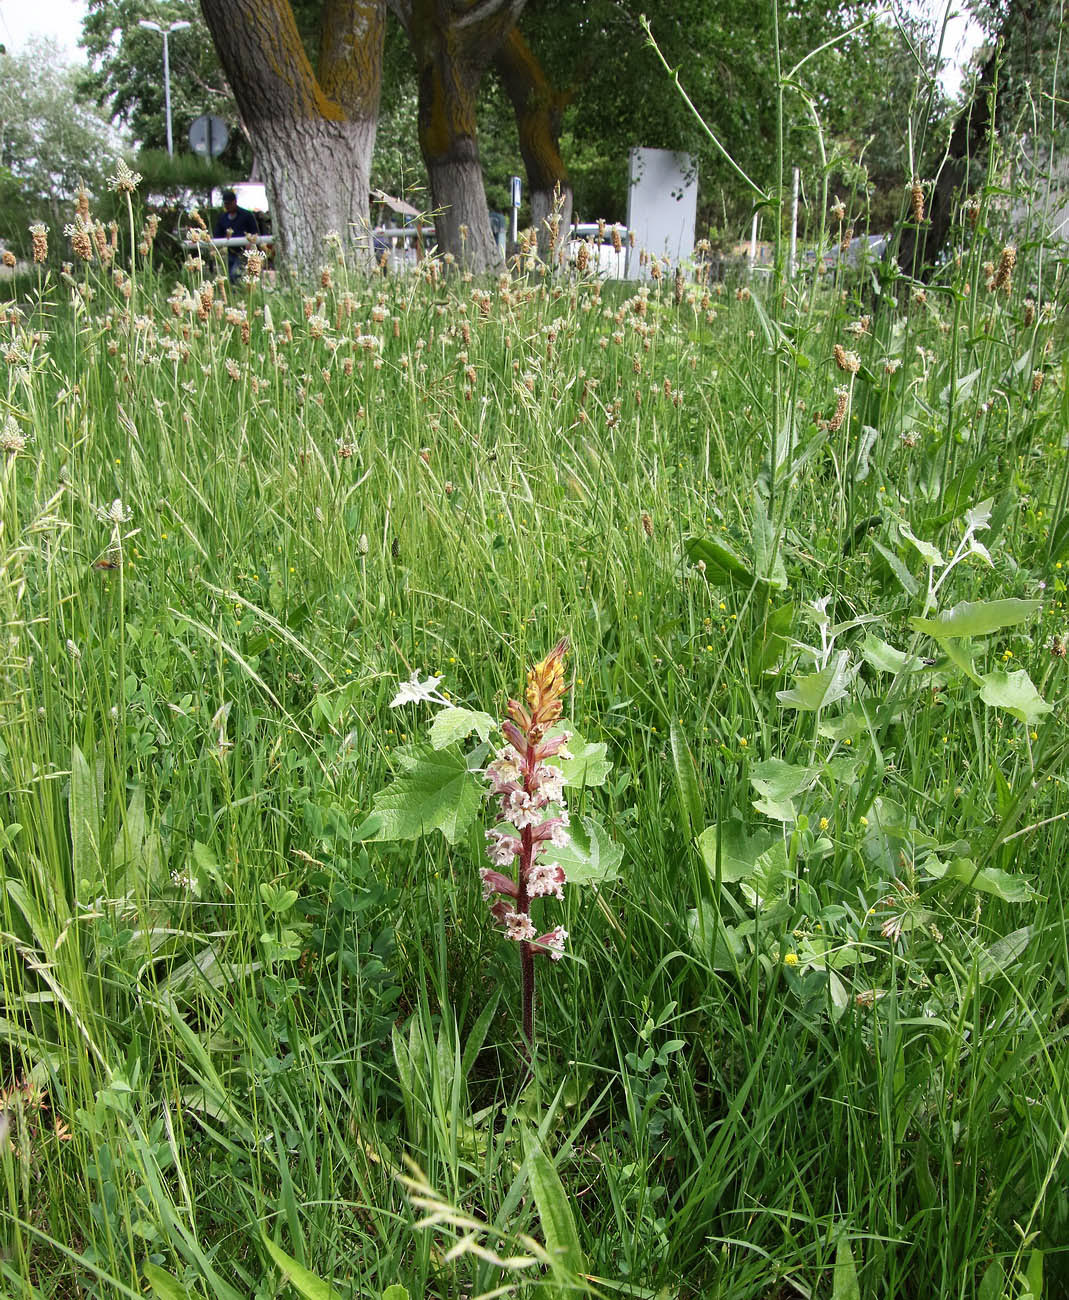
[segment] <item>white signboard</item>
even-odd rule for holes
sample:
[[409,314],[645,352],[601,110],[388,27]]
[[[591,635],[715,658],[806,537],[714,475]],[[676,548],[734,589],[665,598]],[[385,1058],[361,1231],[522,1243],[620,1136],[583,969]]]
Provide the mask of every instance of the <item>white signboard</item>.
[[695,239],[697,186],[697,166],[690,154],[668,150],[633,147],[629,155],[629,182],[628,225],[635,237],[635,250],[629,258],[628,277],[634,279],[648,276],[648,266],[641,267],[639,253],[643,249],[651,256],[668,258],[672,266],[692,257]]

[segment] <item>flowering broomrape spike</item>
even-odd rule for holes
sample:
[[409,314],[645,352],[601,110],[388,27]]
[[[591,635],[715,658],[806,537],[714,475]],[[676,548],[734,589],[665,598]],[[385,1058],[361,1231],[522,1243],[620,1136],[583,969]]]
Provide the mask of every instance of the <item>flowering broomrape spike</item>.
[[567,844],[568,814],[563,790],[565,778],[559,767],[547,763],[547,758],[568,758],[568,731],[548,736],[561,717],[565,692],[564,667],[569,642],[563,638],[543,659],[528,671],[523,703],[510,699],[502,729],[506,742],[485,770],[492,794],[499,800],[500,822],[487,833],[487,853],[492,866],[481,871],[483,893],[493,916],[503,927],[506,936],[520,945],[523,992],[523,1035],[529,1053],[533,1045],[534,997],[534,957],[541,954],[557,961],[563,954],[567,933],[560,924],[541,935],[530,915],[532,899],[551,896],[563,901],[564,869],[552,859],[552,849]]

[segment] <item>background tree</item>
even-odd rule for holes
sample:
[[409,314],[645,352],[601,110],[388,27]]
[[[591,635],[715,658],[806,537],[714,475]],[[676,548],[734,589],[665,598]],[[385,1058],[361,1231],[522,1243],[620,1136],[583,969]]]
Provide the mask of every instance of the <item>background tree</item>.
[[314,71],[288,0],[200,0],[203,13],[264,177],[281,256],[299,271],[311,272],[322,262],[325,237],[334,231],[362,257],[369,257],[369,185],[380,98],[385,11],[384,0],[325,0],[318,8],[318,60]]
[[511,103],[515,116],[519,146],[526,172],[531,223],[537,232],[540,253],[544,258],[549,254],[550,237],[549,220],[552,214],[558,219],[562,230],[567,230],[572,220],[573,192],[560,144],[564,110],[573,92],[559,90],[551,84],[540,62],[517,26],[511,29],[495,55],[494,67],[501,84]]
[[926,222],[905,228],[899,248],[899,264],[905,269],[921,272],[934,260],[947,240],[956,202],[984,182],[988,168],[988,143],[991,131],[1008,134],[1022,134],[1034,144],[1064,139],[1069,118],[1065,101],[1032,89],[1051,85],[1059,50],[1063,7],[1054,0],[980,0],[971,8],[988,33],[989,41],[978,57],[978,71],[958,114],[930,194]]
[[477,96],[483,73],[522,11],[524,0],[486,0],[474,5],[457,0],[390,0],[390,7],[406,30],[416,63],[419,92],[418,115],[420,145],[428,175],[440,250],[458,256],[472,271],[480,272],[500,263],[500,253],[491,231],[478,147]]
[[178,20],[189,22],[191,27],[175,32],[169,39],[173,132],[176,155],[186,152],[189,126],[196,117],[209,112],[227,122],[231,136],[219,163],[234,179],[248,177],[253,157],[234,99],[196,0],[171,0],[166,4],[145,4],[143,0],[88,0],[81,41],[92,62],[80,75],[78,84],[127,130],[142,149],[163,150],[166,146],[162,46],[159,35],[138,25],[140,18],[149,18],[165,27]]
[[[626,219],[628,150],[637,145],[684,150],[696,158],[700,178],[699,229],[724,232],[734,239],[748,227],[752,196],[694,120],[646,39],[637,6],[627,0],[591,0],[579,9],[565,0],[529,0],[521,28],[562,108],[559,123],[560,152],[574,187],[576,210],[583,216]],[[785,95],[785,156],[811,178],[822,163],[807,98],[821,119],[829,158],[856,159],[862,151],[897,206],[906,165],[908,112],[919,67],[909,44],[927,52],[930,33],[911,29],[908,40],[900,25],[874,20],[875,4],[821,0],[817,3],[780,8],[779,41],[784,72],[825,43],[837,40],[805,63],[798,79],[805,98],[792,88]],[[738,164],[765,190],[776,184],[776,95],[772,9],[735,0],[682,0],[671,6],[658,6],[650,22],[655,39],[703,116]],[[835,183],[854,182],[857,173],[851,166]]]
[[104,116],[78,96],[78,71],[64,61],[57,46],[47,39],[36,39],[20,55],[0,54],[0,209],[4,216],[0,234],[14,251],[25,251],[29,243],[26,226],[30,220],[42,220],[53,227],[61,225],[63,210],[82,182],[96,190],[115,158],[120,143]]

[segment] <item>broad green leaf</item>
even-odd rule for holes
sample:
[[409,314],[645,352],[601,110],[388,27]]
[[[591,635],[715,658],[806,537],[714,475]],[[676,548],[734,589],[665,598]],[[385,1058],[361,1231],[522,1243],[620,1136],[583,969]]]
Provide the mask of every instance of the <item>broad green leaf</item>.
[[962,884],[978,891],[993,895],[1006,902],[1019,903],[1026,902],[1038,896],[1024,875],[1013,875],[997,868],[977,868],[972,859],[959,857],[946,864],[931,856],[925,863],[925,869],[929,875],[944,882]]
[[858,1276],[855,1261],[849,1241],[844,1230],[841,1230],[836,1245],[836,1256],[833,1272],[831,1300],[861,1300]]
[[159,835],[148,822],[144,785],[139,783],[133,791],[122,825],[113,843],[108,885],[117,892],[125,894],[157,877],[163,871],[163,850]]
[[[1042,1300],[1043,1290],[1044,1257],[1042,1251],[1033,1250],[1030,1252],[1028,1265],[1025,1271],[1024,1279],[1028,1289],[1027,1294],[1031,1300]],[[1025,1300],[1024,1292],[1019,1300]]]
[[159,1300],[189,1300],[188,1290],[176,1279],[170,1274],[147,1260],[143,1265],[143,1273],[151,1288],[154,1296]]
[[752,906],[763,907],[783,897],[792,878],[788,865],[786,844],[779,836],[758,858],[754,870],[747,879],[740,882],[740,889]]
[[721,880],[726,883],[734,883],[745,879],[752,874],[761,855],[774,843],[778,836],[765,829],[758,829],[751,835],[747,833],[740,819],[733,818],[723,822],[710,825],[697,838],[697,846],[711,877],[715,879],[718,853],[720,858]]
[[373,804],[378,823],[365,838],[376,840],[415,839],[436,829],[441,831],[449,843],[456,843],[478,813],[483,797],[483,785],[479,774],[468,767],[468,760],[454,747],[436,751],[428,747],[415,747],[396,755],[403,768],[389,786],[374,797]]
[[859,703],[849,707],[842,713],[829,719],[822,720],[818,728],[818,733],[825,738],[840,741],[847,739],[853,740],[868,730],[869,724],[865,705]]
[[760,681],[763,675],[775,669],[786,647],[786,639],[792,625],[795,609],[792,602],[773,609],[766,608],[763,622],[755,629],[749,648],[750,679],[755,684]]
[[837,1022],[847,1010],[850,1004],[850,996],[846,988],[834,970],[828,970],[829,993],[832,1005],[832,1019]]
[[709,903],[703,900],[699,909],[691,909],[687,915],[687,930],[692,947],[701,955],[709,958],[714,970],[735,971],[746,956],[746,943],[733,927],[725,924],[722,918],[718,917]]
[[792,799],[777,799],[767,796],[763,796],[751,803],[756,811],[772,820],[786,824],[793,825],[797,819],[797,811]]
[[914,618],[909,621],[915,630],[924,632],[938,640],[950,638],[986,636],[1005,627],[1014,626],[1026,621],[1041,607],[1041,601],[1007,598],[985,602],[963,602],[940,614],[934,619]]
[[755,574],[771,588],[775,590],[783,590],[788,586],[787,578],[781,554],[772,524],[768,517],[764,502],[759,493],[754,491],[754,516],[752,530],[752,543]]
[[862,482],[867,478],[870,467],[870,457],[878,439],[879,433],[877,428],[867,425],[863,425],[856,447],[854,469],[852,477],[855,482]]
[[820,711],[846,696],[856,670],[849,667],[849,652],[844,650],[837,653],[825,668],[815,673],[796,678],[792,689],[776,692],[782,706],[804,711]]
[[729,583],[752,587],[758,580],[752,568],[743,561],[731,547],[721,540],[710,537],[691,537],[685,543],[685,550],[692,565],[701,562],[705,565],[704,576],[708,582],[718,585]]
[[98,838],[101,822],[101,813],[95,776],[80,748],[76,744],[72,749],[69,806],[69,814],[72,854],[72,864],[76,888],[81,889],[81,882],[87,882],[92,891],[101,885]]
[[977,1300],[1004,1300],[1006,1292],[1006,1280],[1004,1267],[999,1259],[994,1259],[985,1270],[977,1291]]
[[919,586],[899,556],[894,552],[874,539],[872,543],[874,548],[885,560],[895,575],[906,594],[914,598],[919,593]]
[[898,527],[900,535],[916,549],[929,568],[943,565],[945,561],[940,551],[934,546],[916,537],[906,522],[899,520]]
[[566,786],[574,788],[604,785],[613,765],[612,761],[606,758],[607,744],[603,742],[587,742],[579,733],[573,733],[567,748],[573,757],[557,761],[564,775]]
[[467,738],[473,731],[477,731],[483,743],[488,740],[491,732],[497,725],[494,719],[487,713],[454,706],[441,709],[435,716],[429,730],[430,743],[434,750],[442,750],[450,745]]
[[775,758],[758,763],[751,771],[749,780],[760,795],[776,800],[790,799],[810,788],[817,779],[818,773],[815,769],[789,763],[781,759]]
[[408,1291],[402,1284],[391,1284],[382,1294],[382,1300],[410,1300],[410,1296]]
[[206,845],[198,840],[193,840],[192,853],[195,864],[202,871],[221,889],[223,888],[223,880],[221,868],[212,850]]
[[342,1300],[340,1293],[323,1280],[299,1263],[268,1238],[264,1236],[263,1240],[268,1252],[287,1281],[307,1300]]
[[[586,1272],[587,1266],[579,1240],[572,1208],[555,1166],[543,1150],[535,1134],[525,1129],[524,1136],[525,1158],[528,1178],[537,1208],[548,1255],[557,1267],[572,1277]],[[561,1294],[576,1294],[575,1288],[561,1288]]]
[[980,981],[987,981],[1004,973],[1017,962],[1027,949],[1035,931],[1034,926],[1028,925],[1012,932],[991,944],[978,955],[977,970]]
[[684,818],[692,828],[697,827],[704,820],[703,807],[695,761],[682,729],[677,720],[673,719],[670,725],[670,748],[677,793]]
[[861,655],[870,666],[881,672],[892,674],[917,671],[924,666],[920,658],[898,650],[869,631],[866,635],[861,648]]
[[1022,669],[1011,673],[998,670],[982,676],[981,699],[989,705],[1005,709],[1025,724],[1035,724],[1043,716],[1052,711],[1053,706],[1042,699],[1026,670]]
[[568,829],[569,839],[567,844],[560,848],[546,850],[546,859],[557,861],[564,870],[569,884],[582,885],[600,885],[616,879],[624,850],[610,838],[606,829],[592,817],[585,816],[577,820],[573,819]]
[[792,801],[794,797],[808,789],[816,779],[817,774],[814,770],[790,764],[780,759],[771,759],[758,764],[751,773],[750,780],[760,797],[753,805],[758,812],[780,822],[793,823],[796,819],[796,811]]

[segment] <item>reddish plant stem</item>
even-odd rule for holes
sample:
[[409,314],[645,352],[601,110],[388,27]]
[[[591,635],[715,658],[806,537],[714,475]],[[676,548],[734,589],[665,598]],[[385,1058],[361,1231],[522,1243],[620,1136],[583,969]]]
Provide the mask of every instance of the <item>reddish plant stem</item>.
[[[523,941],[520,946],[522,987],[522,1032],[526,1044],[529,1060],[533,1058],[534,1049],[535,972],[533,947],[529,941]],[[527,891],[529,875],[536,847],[532,827],[523,827],[520,835],[521,845],[518,886],[517,911],[529,916],[530,902]],[[534,755],[534,746],[529,743],[524,762],[525,776],[525,790],[530,794],[534,788],[534,770],[537,765],[537,759]]]

